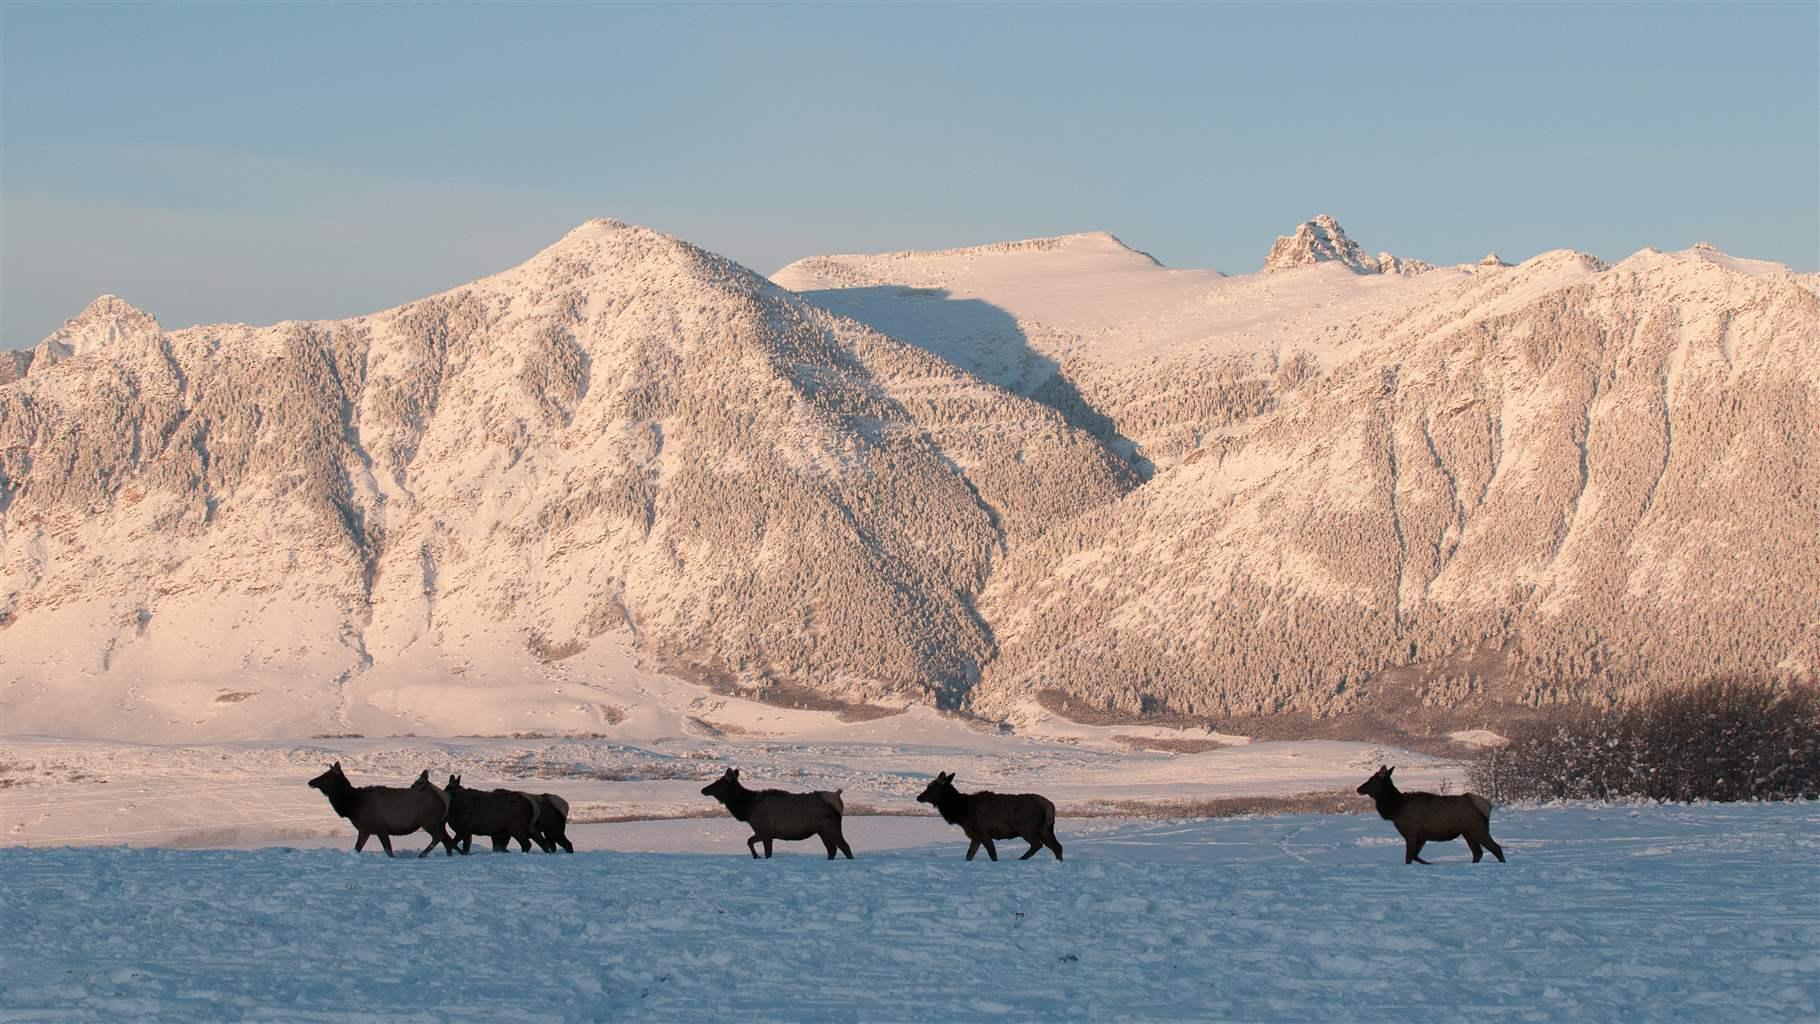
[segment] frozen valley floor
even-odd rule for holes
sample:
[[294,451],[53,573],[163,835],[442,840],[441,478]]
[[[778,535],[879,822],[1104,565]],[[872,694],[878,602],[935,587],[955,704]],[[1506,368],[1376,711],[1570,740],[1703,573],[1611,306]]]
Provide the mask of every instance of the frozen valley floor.
[[[1068,860],[1011,861],[1023,844],[1001,843],[1002,862],[963,862],[960,834],[923,819],[851,819],[859,860],[828,863],[799,843],[767,863],[728,853],[577,853],[390,860],[340,849],[177,850],[112,848],[0,848],[0,1020],[550,1021],[555,1020],[1512,1020],[1789,1021],[1820,1017],[1820,804],[1757,806],[1499,808],[1492,820],[1511,862],[1471,864],[1460,842],[1428,847],[1435,867],[1405,867],[1391,826],[1371,816],[1306,815],[1202,821],[1085,820],[1061,825]],[[702,829],[738,840],[735,822],[679,821],[637,825],[652,846],[699,850]]]

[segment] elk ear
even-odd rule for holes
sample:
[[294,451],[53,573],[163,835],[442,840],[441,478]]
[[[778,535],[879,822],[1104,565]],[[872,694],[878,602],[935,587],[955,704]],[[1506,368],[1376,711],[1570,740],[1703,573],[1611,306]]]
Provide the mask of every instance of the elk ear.
[[731,777],[737,779],[740,773],[738,768],[731,768],[727,771]]
[[1394,767],[1384,769],[1387,777],[1394,773]]

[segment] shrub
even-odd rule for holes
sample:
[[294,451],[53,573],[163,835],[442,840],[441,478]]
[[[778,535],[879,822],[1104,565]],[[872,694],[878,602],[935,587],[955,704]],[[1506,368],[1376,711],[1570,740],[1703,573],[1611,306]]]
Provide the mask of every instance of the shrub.
[[1576,709],[1517,728],[1506,747],[1485,752],[1468,767],[1472,787],[1497,801],[1516,800],[1639,798],[1673,802],[1820,799],[1820,687],[1749,680],[1718,680],[1625,703],[1607,710]]

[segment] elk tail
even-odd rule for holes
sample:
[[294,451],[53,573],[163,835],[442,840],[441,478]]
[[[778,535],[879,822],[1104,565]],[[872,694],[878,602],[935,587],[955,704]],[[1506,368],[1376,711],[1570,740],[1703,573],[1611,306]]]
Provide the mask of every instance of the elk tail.
[[1489,800],[1477,794],[1468,794],[1468,798],[1476,810],[1489,821],[1492,805]]
[[562,817],[566,823],[569,813],[569,806],[566,800],[555,794],[542,794],[542,800],[549,803]]

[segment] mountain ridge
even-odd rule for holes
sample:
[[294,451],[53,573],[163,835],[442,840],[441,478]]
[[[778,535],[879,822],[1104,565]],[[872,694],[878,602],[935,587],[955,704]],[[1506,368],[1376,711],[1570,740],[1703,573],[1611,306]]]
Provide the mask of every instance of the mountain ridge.
[[[721,666],[753,683],[821,671],[851,676],[857,693],[938,696],[969,685],[991,645],[969,604],[998,546],[1033,529],[1051,497],[1041,475],[1060,473],[1074,501],[1126,487],[1118,462],[1041,407],[961,376],[928,356],[802,303],[745,268],[652,231],[592,221],[518,267],[381,313],[338,321],[202,327],[157,336],[177,361],[140,368],[122,351],[97,352],[28,376],[0,393],[0,491],[6,503],[6,716],[12,724],[56,701],[19,695],[58,688],[62,652],[24,626],[68,612],[85,621],[77,677],[220,676],[267,657],[279,616],[312,636],[279,663],[359,689],[383,667],[417,659],[439,686],[451,672],[441,646],[486,633],[491,661],[548,659],[607,631],[643,635],[645,657],[675,670]],[[273,709],[270,687],[221,709],[182,695],[119,700],[214,722]],[[344,713],[341,694],[298,694],[275,714],[327,729]],[[85,532],[121,534],[130,557],[103,555]],[[159,636],[179,610],[213,625]],[[823,616],[848,623],[831,642],[814,639]],[[99,513],[82,524],[46,522],[77,506]],[[422,703],[394,686],[365,704]],[[135,440],[99,436],[116,422],[132,423]],[[583,566],[553,541],[592,553]],[[170,594],[209,593],[188,607]]]
[[[162,329],[151,316],[104,295],[40,345],[0,396],[0,706],[7,729],[130,736],[408,729],[613,728],[655,671],[792,700],[939,704],[1024,723],[1049,713],[1318,721],[1402,711],[1441,729],[1725,671],[1812,676],[1820,644],[1795,615],[1820,597],[1782,568],[1814,556],[1815,396],[1820,393],[1820,278],[1700,247],[1617,262],[1559,249],[1519,263],[1366,273],[1335,259],[1240,277],[1167,268],[1103,231],[957,249],[799,260],[770,278],[662,233],[606,219],[585,222],[517,267],[377,313],[337,320]],[[1767,536],[1702,481],[1737,480],[1787,529]],[[1679,622],[1679,635],[1652,635],[1650,615]]]

